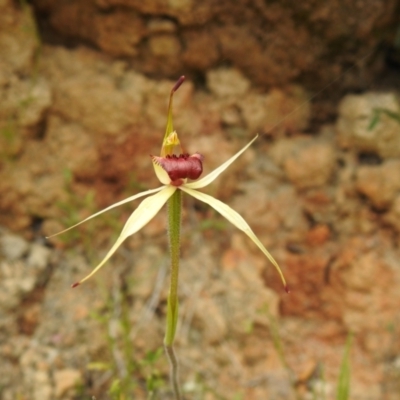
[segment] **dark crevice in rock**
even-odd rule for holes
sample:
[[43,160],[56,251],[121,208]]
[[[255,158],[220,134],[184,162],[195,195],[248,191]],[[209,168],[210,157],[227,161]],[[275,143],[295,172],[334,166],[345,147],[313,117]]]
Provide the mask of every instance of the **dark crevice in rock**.
[[382,164],[383,160],[378,154],[370,152],[360,152],[358,155],[358,160],[359,164],[364,165],[378,165]]

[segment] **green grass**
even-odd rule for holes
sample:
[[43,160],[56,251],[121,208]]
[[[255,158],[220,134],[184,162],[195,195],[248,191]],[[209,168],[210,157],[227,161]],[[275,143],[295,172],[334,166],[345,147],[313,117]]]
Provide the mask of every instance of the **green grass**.
[[394,120],[400,124],[400,113],[394,112],[390,110],[383,108],[374,108],[370,123],[368,127],[369,131],[373,130],[379,122],[381,118],[382,115],[385,115]]
[[350,361],[350,351],[353,338],[352,334],[349,334],[346,343],[343,356],[342,363],[340,368],[339,377],[337,385],[337,391],[336,400],[348,400],[350,395],[350,375],[351,370]]
[[[106,307],[99,313],[93,313],[92,317],[100,322],[108,349],[108,355],[104,355],[105,359],[93,360],[87,366],[87,370],[102,371],[111,371],[112,377],[107,392],[111,400],[130,400],[138,397],[138,393],[146,392],[146,400],[159,399],[158,394],[169,390],[168,377],[161,374],[160,369],[160,362],[164,362],[163,355],[164,351],[162,347],[147,351],[144,355],[138,354],[134,347],[131,336],[132,328],[129,315],[129,311],[132,305],[129,295],[129,287],[111,291],[106,288],[104,282],[100,286],[105,297]],[[128,286],[136,282],[127,282]]]

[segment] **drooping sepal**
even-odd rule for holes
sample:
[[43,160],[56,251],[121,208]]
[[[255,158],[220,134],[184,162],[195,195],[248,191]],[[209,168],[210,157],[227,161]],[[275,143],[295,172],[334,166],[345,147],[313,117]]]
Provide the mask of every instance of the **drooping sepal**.
[[180,189],[195,198],[209,205],[235,226],[246,234],[259,248],[273,265],[276,269],[282,281],[285,290],[288,294],[290,291],[283,274],[278,264],[261,242],[241,215],[226,204],[211,196],[188,187],[190,185],[185,185]]
[[167,186],[160,189],[156,189],[157,193],[144,199],[141,203],[131,215],[128,219],[119,237],[103,259],[92,272],[78,282],[74,283],[71,287],[75,288],[95,274],[108,260],[128,237],[134,234],[144,227],[159,211],[168,200],[177,190],[174,186]]

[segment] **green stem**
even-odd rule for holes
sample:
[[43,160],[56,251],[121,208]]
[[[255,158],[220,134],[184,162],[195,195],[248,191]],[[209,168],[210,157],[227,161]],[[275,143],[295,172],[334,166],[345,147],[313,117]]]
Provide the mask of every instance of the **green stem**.
[[178,286],[179,268],[180,246],[181,209],[182,197],[182,192],[177,189],[168,202],[168,227],[170,247],[171,262],[170,281],[170,286],[167,309],[167,327],[164,342],[166,346],[172,346],[174,339],[178,316]]
[[170,363],[171,374],[170,374],[172,387],[174,392],[175,400],[181,400],[178,375],[178,362],[173,349],[173,345],[178,318],[178,286],[179,268],[180,246],[181,209],[182,199],[182,192],[177,189],[168,202],[168,227],[170,247],[171,262],[170,281],[170,286],[167,307],[167,321],[166,332],[164,340],[165,350]]

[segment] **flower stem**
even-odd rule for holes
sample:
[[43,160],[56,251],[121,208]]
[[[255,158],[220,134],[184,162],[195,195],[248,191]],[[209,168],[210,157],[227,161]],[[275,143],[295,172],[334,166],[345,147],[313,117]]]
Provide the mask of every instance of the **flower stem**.
[[178,286],[179,268],[180,246],[181,207],[182,199],[182,192],[177,189],[168,201],[168,227],[170,247],[171,262],[170,281],[170,285],[167,308],[167,327],[164,342],[166,346],[172,346],[174,339],[178,316]]
[[164,342],[165,351],[170,363],[170,372],[171,384],[174,392],[175,400],[181,400],[178,375],[178,362],[173,348],[173,344],[175,335],[178,317],[178,286],[179,268],[180,246],[181,209],[182,199],[182,192],[177,189],[168,202],[168,227],[170,247],[171,262],[170,281],[170,286],[167,307],[167,321],[166,332]]

